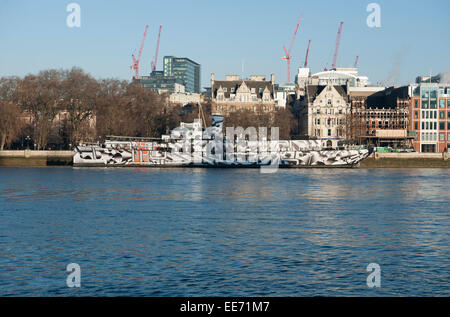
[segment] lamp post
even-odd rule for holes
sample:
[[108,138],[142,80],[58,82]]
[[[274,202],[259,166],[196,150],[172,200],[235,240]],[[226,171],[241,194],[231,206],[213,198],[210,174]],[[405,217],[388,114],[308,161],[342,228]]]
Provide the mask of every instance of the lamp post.
[[29,148],[30,136],[27,135],[25,139],[26,141],[26,149],[29,150]]

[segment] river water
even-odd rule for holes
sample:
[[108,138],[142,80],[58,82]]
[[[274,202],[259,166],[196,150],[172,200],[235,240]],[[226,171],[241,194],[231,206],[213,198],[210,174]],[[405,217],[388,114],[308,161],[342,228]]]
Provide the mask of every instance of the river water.
[[[263,174],[257,169],[210,169],[98,168],[0,168],[0,296],[323,296],[450,296],[450,169],[284,169],[272,174]],[[69,288],[66,284],[68,263],[78,263],[81,269],[81,288]],[[381,269],[380,275],[381,287],[369,288],[366,281],[370,273],[366,269],[369,263],[377,263]]]

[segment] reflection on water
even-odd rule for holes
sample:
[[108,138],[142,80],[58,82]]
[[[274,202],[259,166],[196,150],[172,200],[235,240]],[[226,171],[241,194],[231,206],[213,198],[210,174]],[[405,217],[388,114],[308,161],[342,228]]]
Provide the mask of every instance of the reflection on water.
[[[449,171],[445,169],[402,169],[396,170],[318,169],[280,170],[274,174],[260,174],[257,169],[98,169],[66,168],[28,169],[0,168],[0,295],[47,296],[125,295],[144,296],[216,296],[395,295],[450,295],[449,204]],[[83,286],[79,289],[67,289],[65,266],[73,261],[81,265]],[[373,262],[380,264],[382,271],[382,289],[368,289],[366,285],[366,266]]]

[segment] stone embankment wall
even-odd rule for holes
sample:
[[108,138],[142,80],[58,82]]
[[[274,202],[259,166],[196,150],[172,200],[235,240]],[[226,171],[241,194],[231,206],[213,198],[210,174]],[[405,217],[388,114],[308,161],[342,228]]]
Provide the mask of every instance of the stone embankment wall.
[[42,166],[65,166],[72,165],[73,157],[73,151],[45,151],[23,150],[15,150],[13,151],[0,151],[0,166],[27,166],[31,167]]
[[360,168],[450,168],[450,160],[448,159],[449,153],[374,153],[360,163]]

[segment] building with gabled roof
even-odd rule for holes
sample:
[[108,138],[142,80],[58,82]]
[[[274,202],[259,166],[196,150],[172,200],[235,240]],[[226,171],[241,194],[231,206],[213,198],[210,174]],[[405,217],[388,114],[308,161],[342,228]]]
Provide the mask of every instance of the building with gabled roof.
[[345,124],[346,116],[350,109],[348,94],[348,87],[344,85],[334,85],[330,79],[327,85],[306,85],[305,94],[299,101],[299,133],[314,139],[321,139],[323,147],[333,147],[335,148],[339,146],[339,142],[345,140],[346,133]]
[[214,113],[225,115],[231,112],[241,110],[249,110],[256,111],[271,112],[275,110],[275,90],[274,75],[271,76],[271,81],[267,81],[265,76],[257,75],[253,75],[248,79],[240,79],[238,75],[227,75],[225,80],[215,80],[215,75],[211,73],[211,89],[212,111]]

